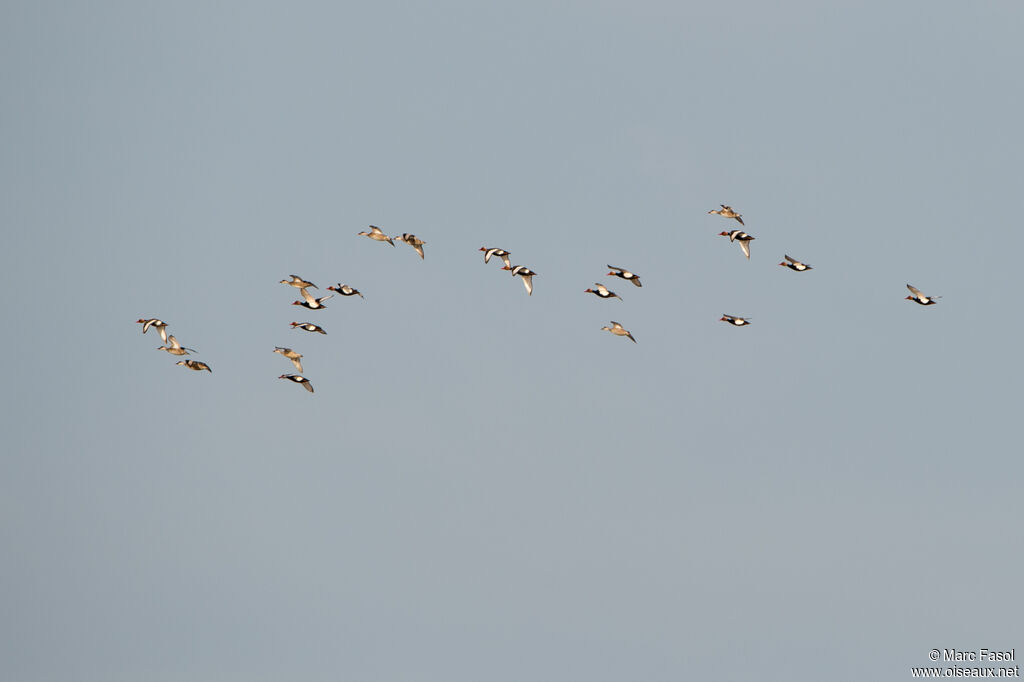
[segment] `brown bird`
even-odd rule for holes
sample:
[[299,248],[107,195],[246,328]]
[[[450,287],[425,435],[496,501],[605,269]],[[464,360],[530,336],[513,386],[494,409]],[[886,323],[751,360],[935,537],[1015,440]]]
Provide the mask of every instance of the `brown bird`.
[[176,365],[183,365],[192,370],[199,371],[205,370],[213,373],[209,366],[205,362],[189,359],[181,361],[177,361]]
[[295,275],[290,275],[291,280],[281,280],[280,283],[284,283],[297,288],[318,288],[316,285]]
[[426,242],[412,234],[404,233],[402,235],[395,238],[413,247],[423,260],[424,258],[424,251],[422,247]]
[[182,356],[190,353],[187,351],[198,352],[194,349],[188,348],[181,346],[177,340],[173,335],[169,335],[167,340],[171,343],[170,347],[161,346],[156,350],[163,350],[173,355]]
[[370,225],[370,232],[363,231],[358,233],[359,236],[364,236],[377,241],[386,242],[393,246],[395,246],[392,238],[388,236],[377,226]]
[[611,333],[618,336],[623,336],[627,337],[635,343],[637,342],[629,331],[623,328],[621,324],[611,320],[612,327],[602,327],[601,330],[609,331]]
[[274,352],[282,355],[290,360],[300,374],[304,371],[301,362],[303,355],[289,348],[281,347],[275,347]]
[[712,210],[707,213],[712,214],[716,214],[726,218],[737,220],[738,224],[744,225],[742,218],[742,215],[737,213],[729,206],[722,204],[720,210]]

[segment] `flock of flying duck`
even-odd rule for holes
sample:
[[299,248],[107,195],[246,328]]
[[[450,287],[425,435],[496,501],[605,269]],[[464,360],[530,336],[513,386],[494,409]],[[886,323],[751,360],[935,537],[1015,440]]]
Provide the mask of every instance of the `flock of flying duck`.
[[[509,252],[500,248],[480,247],[486,264],[493,256],[505,263],[501,269],[521,278],[527,294],[532,296],[534,271],[523,265],[512,265]],[[151,328],[156,329],[167,346],[157,348],[175,356],[187,355],[196,350],[182,346],[174,336],[167,333],[167,324],[158,318],[138,319],[144,335]],[[318,286],[295,275],[290,275],[290,279],[279,282],[299,289],[302,299],[291,303],[312,310],[326,309],[324,301],[333,298],[334,294],[316,298],[307,290]],[[409,232],[391,238],[378,227],[371,225],[369,230],[357,234],[395,247],[394,240],[402,241],[414,248],[421,258],[425,258],[423,247],[426,242]],[[278,377],[301,385],[311,393],[315,392],[309,379],[303,376],[302,355],[288,347],[275,347],[274,352],[291,361],[298,374],[283,374]],[[718,236],[728,236],[730,242],[737,242],[747,259],[750,260],[750,244],[755,238],[741,229],[720,232]],[[639,276],[626,269],[610,265],[607,276],[615,276],[642,288]],[[912,293],[906,299],[925,306],[937,303],[938,296],[928,296],[908,283],[906,288]],[[584,291],[603,299],[622,298],[601,283],[595,283],[595,288]],[[735,220],[744,227],[742,216],[727,205],[721,204],[721,208],[707,212]],[[338,284],[326,288],[344,297],[357,296],[364,298],[362,293],[347,284]],[[605,326],[600,329],[636,342],[632,334],[618,322],[611,321],[611,326]],[[813,268],[809,265],[785,255],[780,265],[801,273]],[[184,359],[175,363],[195,371],[213,371],[207,363],[191,359]],[[328,334],[322,327],[309,322],[291,322],[290,327],[312,333]],[[739,328],[751,324],[748,318],[725,314],[719,319]]]

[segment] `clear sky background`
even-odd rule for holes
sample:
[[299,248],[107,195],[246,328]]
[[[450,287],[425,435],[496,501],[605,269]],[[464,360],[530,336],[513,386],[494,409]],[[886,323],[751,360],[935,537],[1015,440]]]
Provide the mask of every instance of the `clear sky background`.
[[[932,648],[1023,648],[1020,413],[1019,214],[1024,10],[1018,2],[309,2],[24,2],[0,5],[0,215],[6,366],[0,475],[0,677],[15,681],[611,681],[907,679]],[[332,298],[323,312],[289,306],[297,291],[278,283],[293,272],[325,287],[348,282],[367,298]],[[134,321],[156,316],[214,372],[188,372]],[[477,250],[497,245],[537,272],[534,295]],[[370,224],[426,239],[426,257],[355,236]],[[736,224],[706,211],[732,204],[755,237],[750,260],[718,233]],[[276,378],[293,368],[273,347],[295,347],[316,393]],[[907,282],[943,299],[927,309],[905,300]],[[638,272],[644,288],[605,276],[608,263]],[[583,292],[601,280],[624,298],[605,302]],[[613,319],[634,332],[637,345],[599,330]],[[814,266],[805,274],[778,267],[785,253]],[[327,337],[291,330],[289,321],[321,323]],[[752,317],[748,329],[719,322],[722,313]]]

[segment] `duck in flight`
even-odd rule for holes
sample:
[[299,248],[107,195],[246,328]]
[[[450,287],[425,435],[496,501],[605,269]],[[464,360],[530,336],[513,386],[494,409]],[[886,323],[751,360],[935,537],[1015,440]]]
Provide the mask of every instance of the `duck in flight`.
[[742,215],[736,212],[728,205],[721,204],[721,209],[708,211],[709,214],[716,214],[729,219],[735,219],[739,224],[744,225],[742,218]]
[[601,330],[608,331],[614,335],[627,337],[636,344],[635,339],[629,331],[623,328],[621,324],[611,320],[612,327],[602,327]]
[[386,242],[393,246],[395,246],[392,238],[385,234],[378,226],[370,225],[370,232],[363,231],[358,233],[358,236],[364,236],[377,241]]

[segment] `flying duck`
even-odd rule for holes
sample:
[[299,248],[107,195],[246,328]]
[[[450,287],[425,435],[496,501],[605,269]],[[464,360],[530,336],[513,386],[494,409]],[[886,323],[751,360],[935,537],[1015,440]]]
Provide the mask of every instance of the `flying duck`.
[[502,270],[510,270],[513,276],[519,276],[523,279],[524,286],[528,294],[532,296],[532,291],[533,287],[532,282],[532,277],[537,274],[525,266],[517,265],[512,267],[508,266],[503,267]]
[[391,237],[387,236],[378,226],[370,225],[370,232],[363,231],[358,233],[359,236],[364,236],[377,241],[386,242],[393,246],[395,245]]
[[420,239],[413,234],[403,233],[402,235],[395,238],[413,247],[423,260],[424,258],[424,251],[422,247],[426,242]]
[[313,394],[314,390],[309,380],[303,376],[292,374],[287,374],[278,376],[279,379],[286,379],[298,384],[303,385],[305,389]]
[[303,279],[295,275],[290,275],[291,280],[281,280],[280,283],[284,283],[297,288],[319,288],[311,282],[303,280]]
[[192,370],[199,371],[205,370],[213,373],[209,366],[205,362],[189,359],[176,362],[175,365],[182,365]]
[[326,288],[329,290],[334,291],[344,296],[359,295],[362,299],[364,297],[358,290],[353,288],[346,284],[340,284],[340,283],[335,286],[330,286]]
[[282,355],[290,360],[300,374],[304,371],[301,362],[302,355],[289,348],[281,347],[275,347],[274,352]]
[[725,321],[733,325],[738,327],[745,326],[751,324],[748,318],[733,316],[724,314],[720,321]]
[[737,213],[729,206],[722,204],[720,210],[712,210],[707,213],[712,214],[716,214],[725,218],[734,219],[740,224],[743,225],[742,215]]
[[162,346],[156,350],[163,350],[173,355],[182,356],[190,353],[187,351],[198,352],[194,349],[188,348],[181,346],[177,340],[173,335],[169,335],[167,340],[171,343],[170,347]]
[[611,333],[618,336],[623,336],[627,337],[635,343],[637,342],[629,331],[623,328],[621,324],[611,320],[612,327],[602,327],[601,330],[609,331]]
[[291,305],[300,305],[312,310],[319,310],[327,307],[322,302],[334,296],[332,295],[334,294],[319,298],[314,297],[304,288],[300,288],[300,291],[304,299],[303,301],[294,301]]
[[800,272],[813,269],[811,266],[796,260],[784,254],[785,261],[778,264],[781,266],[785,266],[795,271],[799,271]]
[[730,242],[734,241],[738,241],[742,249],[748,260],[750,257],[749,242],[755,239],[754,237],[741,230],[731,230],[733,231],[719,233],[719,236],[727,236],[730,238]]
[[905,297],[907,300],[911,300],[921,305],[930,305],[938,303],[935,299],[942,298],[939,296],[926,296],[919,290],[908,283],[906,288],[911,291],[913,295]]
[[595,283],[596,289],[586,289],[584,293],[591,293],[603,299],[616,298],[623,300],[615,292],[611,291],[605,286],[599,283]]
[[327,332],[320,327],[314,324],[310,323],[304,323],[292,322],[291,325],[294,330],[296,328],[304,330],[308,332],[315,332],[326,335]]
[[156,318],[152,318],[148,319],[140,319],[136,321],[143,324],[142,333],[145,334],[150,327],[157,329],[164,343],[167,343],[167,334],[166,330],[167,324]]
[[481,247],[479,250],[484,252],[484,260],[487,264],[493,255],[502,259],[506,267],[511,267],[511,263],[509,257],[511,252],[498,248],[493,248]]
[[627,270],[615,266],[607,265],[612,271],[606,274],[609,276],[616,276],[631,282],[638,287],[642,287],[639,276]]

